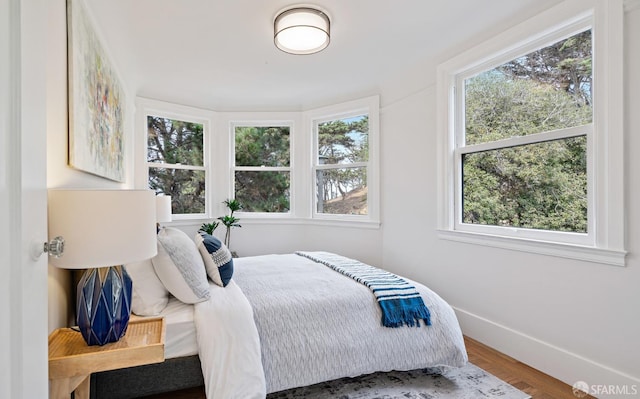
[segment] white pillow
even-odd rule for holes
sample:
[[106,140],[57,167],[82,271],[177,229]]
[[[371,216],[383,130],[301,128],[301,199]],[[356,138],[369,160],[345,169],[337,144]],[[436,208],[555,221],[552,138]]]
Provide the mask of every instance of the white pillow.
[[157,275],[169,292],[181,301],[190,304],[206,301],[210,296],[206,270],[201,256],[193,241],[183,231],[173,228],[162,228],[158,234],[158,253],[152,260],[153,266]]
[[131,310],[137,315],[144,316],[153,316],[157,315],[167,306],[169,293],[158,277],[154,269],[151,259],[133,263],[125,265],[126,270],[133,282]]

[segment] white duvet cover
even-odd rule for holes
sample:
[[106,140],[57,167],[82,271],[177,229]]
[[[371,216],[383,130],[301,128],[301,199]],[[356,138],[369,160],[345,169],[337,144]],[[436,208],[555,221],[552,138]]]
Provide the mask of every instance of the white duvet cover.
[[211,299],[194,305],[194,320],[196,328],[198,345],[207,399],[260,399],[266,396],[264,375],[261,359],[259,335],[253,320],[253,314],[251,306],[237,285],[232,281],[224,288],[210,283]]
[[[413,282],[431,313],[432,326],[389,328],[381,326],[381,311],[373,294],[367,287],[327,267],[295,254],[258,256],[234,259],[235,270],[233,278],[248,300],[243,300],[237,292],[233,291],[234,300],[224,295],[215,295],[212,301],[227,300],[230,308],[236,300],[243,309],[248,306],[253,309],[254,327],[243,316],[237,325],[252,333],[256,328],[260,341],[260,348],[254,341],[248,349],[243,345],[236,345],[244,354],[229,351],[219,356],[218,368],[208,370],[215,375],[216,382],[225,379],[228,371],[223,359],[246,355],[245,368],[250,360],[255,361],[261,351],[267,393],[344,377],[361,375],[378,371],[407,370],[440,366],[461,367],[468,361],[460,327],[452,308],[435,293],[423,285]],[[208,399],[242,397],[249,398],[258,396],[211,396],[207,387]],[[256,364],[250,374],[251,381],[258,380]],[[205,316],[196,304],[196,320]],[[210,344],[216,346],[221,342],[217,335]],[[198,323],[198,342],[202,334]],[[218,332],[234,336],[231,331],[224,331]]]

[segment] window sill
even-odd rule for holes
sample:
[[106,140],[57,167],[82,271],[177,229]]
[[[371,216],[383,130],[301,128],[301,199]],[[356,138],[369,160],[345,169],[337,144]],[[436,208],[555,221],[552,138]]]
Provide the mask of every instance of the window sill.
[[302,225],[325,226],[353,228],[368,229],[379,229],[381,224],[379,221],[363,220],[347,220],[325,219],[300,218],[290,217],[281,217],[277,218],[273,217],[267,218],[255,218],[243,217],[241,219],[241,223],[249,225]]
[[621,250],[615,250],[600,248],[535,240],[500,236],[450,230],[438,230],[438,237],[442,239],[473,244],[518,251],[584,261],[623,267],[625,266],[625,257],[628,252]]
[[[299,218],[284,216],[254,217],[245,216],[239,216],[240,224],[245,225],[301,225],[324,226],[365,229],[379,229],[381,225],[380,221],[362,220],[346,220],[324,219]],[[167,223],[162,223],[162,225],[172,227],[178,227],[198,225],[210,222],[216,218],[208,218],[200,216],[201,217],[179,218]]]

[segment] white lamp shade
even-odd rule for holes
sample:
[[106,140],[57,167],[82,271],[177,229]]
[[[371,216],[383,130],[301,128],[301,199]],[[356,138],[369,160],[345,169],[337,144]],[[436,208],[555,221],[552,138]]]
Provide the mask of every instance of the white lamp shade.
[[330,39],[330,20],[326,13],[309,7],[300,7],[286,10],[277,15],[274,22],[274,43],[279,49],[288,53],[297,54],[310,54],[318,52],[324,49],[329,45]]
[[159,223],[172,222],[172,217],[171,196],[165,196],[161,195],[156,197],[156,222]]
[[71,269],[83,269],[119,265],[151,258],[157,254],[155,194],[150,190],[59,190],[55,189],[48,192],[48,229],[50,238],[61,236],[65,241],[63,255],[58,258],[50,258],[51,264],[57,267]]

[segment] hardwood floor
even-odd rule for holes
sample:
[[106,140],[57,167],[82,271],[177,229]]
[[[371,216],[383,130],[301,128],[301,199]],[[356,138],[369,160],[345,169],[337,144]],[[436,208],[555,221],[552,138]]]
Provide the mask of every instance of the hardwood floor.
[[[557,379],[552,377],[495,350],[479,342],[465,336],[465,343],[469,357],[470,362],[508,383],[524,392],[528,393],[534,399],[577,399],[572,391],[572,387]],[[596,399],[588,395],[583,397],[585,399]]]
[[[531,395],[532,399],[576,399],[572,392],[572,387],[560,381],[476,341],[465,336],[465,342],[470,362],[519,389]],[[204,388],[195,388],[166,394],[149,396],[144,399],[205,399]],[[585,396],[584,399],[596,399],[591,396]]]

